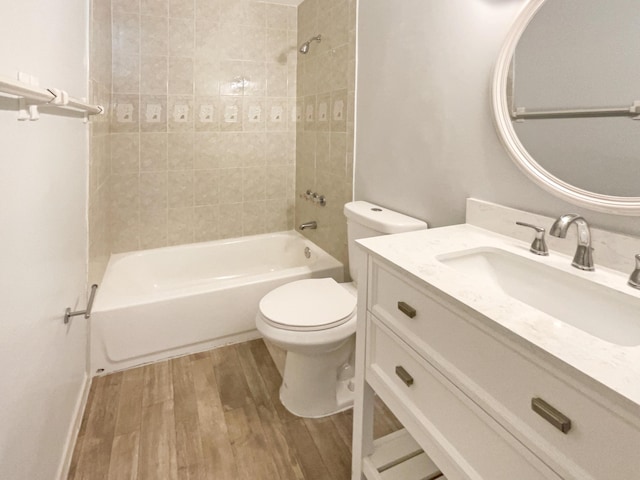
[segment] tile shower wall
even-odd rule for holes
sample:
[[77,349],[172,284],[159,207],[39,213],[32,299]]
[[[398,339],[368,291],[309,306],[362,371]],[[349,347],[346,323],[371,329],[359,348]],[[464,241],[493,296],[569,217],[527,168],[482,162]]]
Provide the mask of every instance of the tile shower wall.
[[297,26],[296,8],[249,0],[113,0],[113,108],[111,114],[110,232],[112,253],[291,229],[294,215],[296,62]]
[[[356,0],[306,0],[298,7],[298,45],[319,34],[323,36],[320,43],[313,42],[307,54],[298,56],[298,95],[296,109],[297,130],[296,153],[296,224],[313,220],[318,222],[318,230],[305,230],[303,234],[347,265],[347,247],[346,222],[343,212],[343,205],[352,199],[355,74],[355,46]],[[307,189],[325,195],[329,201],[324,208],[305,199],[303,194]]]
[[[111,170],[111,144],[109,122],[109,114],[92,116],[90,126],[89,208],[89,283],[99,282],[106,267],[111,251],[111,245],[109,231],[109,214],[110,198],[109,191]],[[92,103],[100,104],[109,111],[111,100],[112,31],[111,26],[111,0],[91,0],[90,7],[90,93]]]

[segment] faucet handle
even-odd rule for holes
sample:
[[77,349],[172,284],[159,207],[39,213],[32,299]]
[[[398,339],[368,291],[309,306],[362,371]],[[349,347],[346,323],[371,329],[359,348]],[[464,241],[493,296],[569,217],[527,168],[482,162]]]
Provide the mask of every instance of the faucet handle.
[[636,262],[634,271],[631,274],[627,283],[634,288],[640,289],[640,254],[635,254],[635,262]]
[[518,221],[516,223],[517,225],[527,227],[532,229],[536,232],[535,237],[531,245],[530,250],[533,253],[537,255],[546,256],[549,254],[545,239],[545,229],[541,227],[534,225]]

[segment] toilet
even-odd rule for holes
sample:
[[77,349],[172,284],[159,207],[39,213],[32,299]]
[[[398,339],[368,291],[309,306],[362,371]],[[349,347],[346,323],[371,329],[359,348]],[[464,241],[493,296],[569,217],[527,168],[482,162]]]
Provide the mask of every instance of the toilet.
[[255,325],[264,338],[287,352],[280,394],[281,403],[293,414],[301,417],[316,418],[333,414],[351,407],[353,402],[353,360],[355,343],[357,290],[356,286],[358,258],[362,254],[355,243],[356,239],[428,228],[426,222],[362,201],[356,201],[345,204],[344,213],[347,219],[348,235],[349,269],[353,283],[337,283],[333,278],[309,279],[295,281],[277,288],[265,295],[260,302]]

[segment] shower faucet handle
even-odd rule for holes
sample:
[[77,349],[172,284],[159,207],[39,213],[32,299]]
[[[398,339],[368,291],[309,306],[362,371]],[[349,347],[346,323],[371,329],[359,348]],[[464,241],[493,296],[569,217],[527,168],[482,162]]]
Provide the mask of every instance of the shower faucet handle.
[[549,254],[545,239],[545,229],[541,227],[527,223],[521,222],[516,222],[517,225],[527,227],[532,229],[536,232],[535,237],[532,243],[529,251],[537,255],[546,256]]

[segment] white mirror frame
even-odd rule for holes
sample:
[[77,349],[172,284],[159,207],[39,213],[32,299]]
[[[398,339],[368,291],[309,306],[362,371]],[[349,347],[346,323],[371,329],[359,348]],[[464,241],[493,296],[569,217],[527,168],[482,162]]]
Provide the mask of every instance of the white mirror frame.
[[535,183],[552,194],[576,205],[597,211],[621,215],[640,215],[640,197],[623,197],[600,194],[581,189],[567,183],[551,174],[538,164],[521,143],[513,127],[509,106],[507,90],[512,58],[519,40],[526,28],[537,12],[547,0],[531,0],[523,9],[517,18],[509,33],[498,58],[494,74],[492,90],[492,103],[496,128],[503,144],[519,168]]

